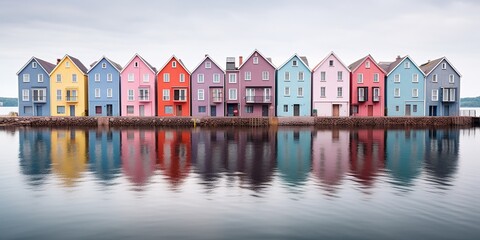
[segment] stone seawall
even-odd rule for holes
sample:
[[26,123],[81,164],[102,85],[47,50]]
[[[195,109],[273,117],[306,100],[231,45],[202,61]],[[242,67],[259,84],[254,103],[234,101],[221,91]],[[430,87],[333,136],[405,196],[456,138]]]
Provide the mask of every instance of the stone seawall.
[[467,127],[474,125],[474,118],[470,117],[290,117],[250,118],[228,117],[197,118],[187,117],[82,117],[0,117],[0,126],[20,126],[43,127],[109,127],[171,127],[256,127],[279,126],[295,126],[336,127],[438,127],[461,126]]

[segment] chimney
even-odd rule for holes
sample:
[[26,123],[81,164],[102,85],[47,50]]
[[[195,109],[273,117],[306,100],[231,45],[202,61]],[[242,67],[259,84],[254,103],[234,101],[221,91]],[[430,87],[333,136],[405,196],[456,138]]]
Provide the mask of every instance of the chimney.
[[243,56],[239,56],[239,66],[243,64]]
[[399,55],[397,55],[397,60],[401,59],[401,56]]
[[208,54],[205,54],[205,57],[208,57]]
[[57,58],[57,65],[60,63],[61,59]]

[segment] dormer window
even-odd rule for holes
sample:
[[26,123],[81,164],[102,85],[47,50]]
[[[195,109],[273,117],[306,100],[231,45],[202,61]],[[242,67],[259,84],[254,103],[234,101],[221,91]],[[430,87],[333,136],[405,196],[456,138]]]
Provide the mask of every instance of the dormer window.
[[210,67],[211,69],[211,62],[206,62],[205,64],[205,68],[209,69]]
[[298,64],[297,60],[293,60],[292,65],[293,66],[295,67],[299,65]]
[[102,63],[102,68],[105,69],[106,67],[106,63]]
[[174,60],[172,63],[172,68],[176,68],[177,64],[176,60],[175,62]]
[[134,67],[137,68],[138,68],[139,64],[138,62],[134,62]]
[[365,66],[365,68],[369,69],[370,67],[370,61],[366,61]]
[[442,69],[445,70],[447,69],[447,64],[446,63],[442,63]]
[[334,61],[333,60],[329,60],[329,66],[332,67],[334,66]]
[[69,68],[70,67],[70,63],[67,61],[65,64],[66,68]]
[[253,60],[253,64],[258,64],[258,57],[254,57]]
[[32,62],[32,68],[37,68],[37,63],[36,62]]
[[409,69],[410,67],[410,62],[405,62],[404,66],[406,68],[404,69]]

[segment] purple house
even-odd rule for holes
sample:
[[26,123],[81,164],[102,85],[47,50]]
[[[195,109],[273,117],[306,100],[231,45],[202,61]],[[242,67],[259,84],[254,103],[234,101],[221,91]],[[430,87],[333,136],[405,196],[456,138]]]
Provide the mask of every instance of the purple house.
[[[225,116],[239,116],[239,109],[240,103],[238,93],[240,84],[239,83],[239,71],[236,65],[235,61],[235,57],[227,57],[226,62],[225,86],[225,104],[226,108],[225,112]],[[240,64],[242,63],[242,57],[239,58]]]
[[191,94],[192,106],[191,111],[193,117],[216,116],[224,116],[224,112],[225,108],[224,103],[224,85],[225,73],[222,68],[207,55],[205,57],[199,65],[194,70],[191,75]]
[[239,90],[238,95],[239,103],[239,116],[246,117],[258,117],[275,116],[275,77],[276,67],[272,64],[271,59],[265,58],[257,49],[242,63],[240,60],[239,73]]

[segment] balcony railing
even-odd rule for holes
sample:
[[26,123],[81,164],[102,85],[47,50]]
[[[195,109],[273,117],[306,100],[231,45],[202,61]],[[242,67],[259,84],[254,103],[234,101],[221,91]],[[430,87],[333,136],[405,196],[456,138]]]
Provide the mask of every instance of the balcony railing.
[[185,96],[179,95],[181,96],[174,96],[174,102],[186,102],[186,98],[187,100],[186,96]]
[[149,95],[140,95],[139,97],[139,101],[144,102],[150,102],[151,101]]
[[39,96],[34,96],[33,98],[33,102],[39,103],[43,103],[46,102],[46,95],[43,95]]
[[271,103],[271,96],[246,96],[245,98],[247,103]]
[[66,96],[66,101],[69,102],[77,102],[78,100],[78,96]]
[[212,97],[212,102],[215,103],[221,103],[223,100],[223,98],[221,97]]

